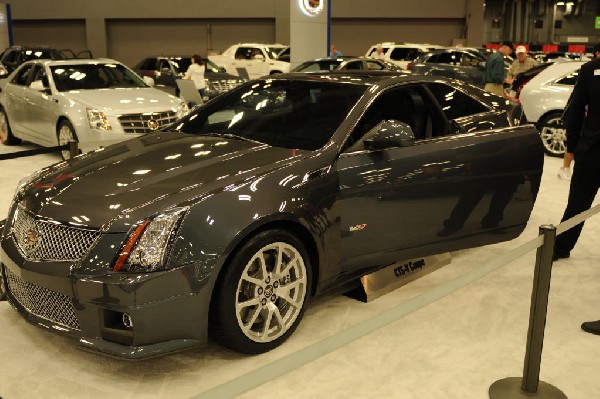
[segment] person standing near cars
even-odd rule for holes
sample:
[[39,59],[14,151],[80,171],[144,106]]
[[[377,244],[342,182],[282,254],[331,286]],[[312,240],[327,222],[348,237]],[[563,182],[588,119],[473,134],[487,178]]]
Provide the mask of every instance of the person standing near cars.
[[385,57],[384,50],[382,46],[380,45],[378,45],[375,52],[371,54],[371,58],[380,59],[384,59]]
[[205,76],[204,78],[206,68],[203,60],[199,55],[195,54],[191,56],[191,63],[186,72],[183,79],[190,79],[194,81],[196,88],[203,99],[205,94],[206,87]]
[[[571,179],[568,201],[562,220],[566,220],[590,208],[600,187],[600,43],[594,46],[593,53],[594,59],[584,64],[581,68],[569,102],[566,127],[566,138],[567,152],[574,153],[575,165]],[[575,246],[583,227],[583,222],[560,234],[556,239],[553,260],[557,260],[570,257],[570,252]],[[581,327],[584,331],[600,336],[600,320],[582,323]]]
[[505,82],[511,84],[512,84],[517,75],[530,69],[535,66],[537,66],[539,63],[535,60],[527,55],[527,49],[523,46],[518,46],[515,51],[516,53],[517,59],[513,62],[509,68]]
[[505,81],[504,58],[512,53],[513,49],[513,44],[509,41],[503,41],[498,51],[494,52],[488,59],[484,73],[485,90],[500,96],[504,95],[503,84]]

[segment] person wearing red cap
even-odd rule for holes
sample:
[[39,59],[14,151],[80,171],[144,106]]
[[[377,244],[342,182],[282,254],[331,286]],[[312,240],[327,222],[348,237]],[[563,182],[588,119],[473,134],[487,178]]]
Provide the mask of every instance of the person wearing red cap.
[[514,80],[518,74],[526,71],[539,64],[537,61],[530,57],[528,57],[527,50],[525,46],[520,45],[515,50],[517,58],[511,65],[509,68],[505,82],[511,84]]

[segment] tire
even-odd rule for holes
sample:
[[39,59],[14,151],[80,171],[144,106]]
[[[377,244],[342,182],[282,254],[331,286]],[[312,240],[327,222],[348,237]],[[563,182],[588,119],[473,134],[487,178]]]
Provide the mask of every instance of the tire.
[[269,230],[260,233],[245,243],[234,255],[229,263],[224,266],[223,274],[219,278],[211,302],[209,330],[213,339],[220,344],[230,349],[247,354],[257,354],[266,352],[280,345],[292,334],[299,324],[307,305],[311,287],[311,268],[305,247],[295,236],[284,230]]
[[[64,120],[59,123],[57,131],[57,138],[59,146],[67,145],[71,140],[78,142],[77,136],[76,135],[75,130],[72,125],[68,120]],[[70,150],[61,150],[62,159],[66,160],[70,158]]]
[[0,264],[0,301],[3,301],[7,299],[7,292],[6,283],[4,279],[3,265],[2,267]]
[[564,123],[561,119],[562,112],[554,112],[547,115],[540,120],[537,127],[540,133],[540,135],[546,154],[557,157],[563,157],[566,150],[566,129]]
[[0,108],[0,142],[5,145],[15,145],[21,143],[21,139],[15,137],[12,133],[6,112],[3,108]]

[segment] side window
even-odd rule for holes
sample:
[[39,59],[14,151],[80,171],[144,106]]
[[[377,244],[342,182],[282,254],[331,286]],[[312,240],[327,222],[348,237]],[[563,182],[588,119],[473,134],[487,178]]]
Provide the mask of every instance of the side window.
[[157,70],[157,59],[155,58],[148,58],[144,63],[141,69],[146,70]]
[[360,142],[376,133],[373,128],[383,120],[394,120],[403,122],[410,126],[417,140],[426,139],[445,135],[447,131],[443,118],[423,89],[418,86],[391,89],[380,95],[367,110],[352,133],[347,143],[346,147],[357,145],[357,149],[364,148]]
[[439,63],[441,63],[451,65],[460,65],[461,53],[455,52],[446,52],[448,53],[443,53],[439,54],[437,61]]
[[252,50],[258,50],[258,49],[247,47],[240,47],[236,50],[235,54],[235,58],[238,59],[243,59],[250,60],[256,53],[257,52]]
[[362,61],[353,61],[347,63],[344,69],[349,70],[361,70],[362,68]]
[[429,83],[428,87],[438,102],[441,108],[448,120],[451,120],[459,118],[489,111],[489,109],[478,101],[458,90],[450,86],[440,83]]
[[579,71],[579,70],[572,72],[567,75],[556,81],[556,83],[565,85],[574,86],[576,82]]
[[33,67],[33,65],[27,65],[22,68],[14,78],[12,82],[13,83],[19,85],[23,85],[21,86],[27,85],[29,77],[32,71]]
[[3,62],[11,63],[15,62],[17,51],[8,50],[8,51],[3,57]]
[[30,81],[32,82],[36,81],[41,80],[45,88],[49,87],[48,81],[44,66],[38,65],[35,68],[33,72],[33,79]]
[[385,69],[385,66],[377,62],[372,61],[368,61],[366,62],[367,66],[367,69],[370,70],[381,70]]
[[158,61],[158,66],[157,70],[161,71],[164,69],[171,71],[171,68],[168,60],[166,59],[162,59]]
[[440,62],[438,60],[441,54],[433,54],[424,62],[429,63],[436,63]]

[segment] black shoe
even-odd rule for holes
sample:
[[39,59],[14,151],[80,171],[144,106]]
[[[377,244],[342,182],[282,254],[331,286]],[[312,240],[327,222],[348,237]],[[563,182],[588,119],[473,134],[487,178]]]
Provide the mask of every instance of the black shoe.
[[586,332],[596,335],[600,335],[600,320],[596,321],[586,322],[582,323],[581,328]]
[[561,259],[565,259],[570,257],[570,253],[556,252],[554,252],[552,260],[555,261],[557,261]]

